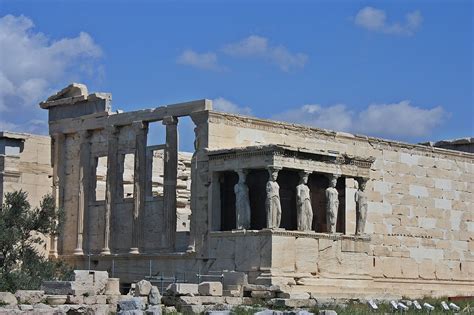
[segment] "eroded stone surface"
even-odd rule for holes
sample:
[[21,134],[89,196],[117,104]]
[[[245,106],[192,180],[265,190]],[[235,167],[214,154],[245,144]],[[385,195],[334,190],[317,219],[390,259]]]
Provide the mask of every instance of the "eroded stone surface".
[[186,283],[173,283],[168,286],[167,290],[170,294],[179,296],[182,295],[199,295],[198,284]]
[[223,294],[223,286],[221,282],[203,282],[199,284],[198,290],[200,295],[209,296],[222,296]]
[[45,298],[44,296],[45,292],[40,290],[20,290],[16,291],[15,296],[17,299],[19,304],[34,304],[43,302]]
[[18,304],[17,299],[12,293],[8,292],[0,292],[0,302],[1,304],[12,305],[16,305]]
[[135,296],[147,296],[149,295],[151,290],[152,290],[152,286],[150,282],[146,280],[142,280],[138,282],[137,282],[135,290]]
[[149,303],[152,305],[157,305],[161,304],[161,295],[158,288],[156,286],[152,286],[152,287],[149,294]]

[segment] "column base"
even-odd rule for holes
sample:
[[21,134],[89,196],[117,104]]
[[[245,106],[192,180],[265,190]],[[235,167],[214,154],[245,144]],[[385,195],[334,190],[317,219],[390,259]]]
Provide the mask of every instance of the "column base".
[[84,255],[82,248],[76,248],[73,253],[75,255]]
[[131,248],[129,252],[131,254],[139,254],[139,249],[137,248]]
[[48,256],[50,258],[58,258],[58,252],[56,251],[49,251]]
[[111,253],[109,248],[103,248],[100,253],[102,255],[110,255]]

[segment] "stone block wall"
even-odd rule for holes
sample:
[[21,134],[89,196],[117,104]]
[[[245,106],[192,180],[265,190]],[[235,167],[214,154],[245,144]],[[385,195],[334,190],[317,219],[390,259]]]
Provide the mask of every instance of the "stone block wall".
[[5,132],[0,132],[0,172],[1,176],[0,187],[0,191],[3,201],[3,195],[8,192],[16,191],[20,189],[28,193],[28,200],[33,207],[38,206],[43,196],[51,193],[52,182],[51,177],[52,173],[51,160],[51,142],[48,136],[19,133]]
[[[367,185],[369,205],[366,231],[371,237],[370,245],[365,262],[359,266],[375,278],[414,279],[468,281],[474,281],[474,220],[472,211],[474,198],[474,158],[472,154],[353,135],[276,122],[225,114],[209,112],[208,138],[209,149],[213,150],[267,144],[278,144],[314,150],[336,151],[344,154],[375,158],[370,174],[370,180]],[[334,270],[334,274],[344,271],[344,263],[351,264],[350,258],[331,265],[342,267]],[[332,267],[328,264],[327,269],[329,274]],[[352,230],[345,234],[354,234]]]

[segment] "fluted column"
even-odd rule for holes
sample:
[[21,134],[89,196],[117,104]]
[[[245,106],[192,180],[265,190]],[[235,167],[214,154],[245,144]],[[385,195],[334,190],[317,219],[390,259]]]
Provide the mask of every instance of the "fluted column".
[[146,151],[147,139],[148,123],[140,121],[141,122],[134,122],[133,125],[135,133],[135,147],[134,170],[134,204],[132,218],[132,246],[130,249],[130,254],[139,254],[139,249],[141,242],[142,235],[141,224],[141,217],[144,211],[145,203],[146,179]]
[[173,250],[175,246],[176,236],[176,226],[177,222],[176,211],[176,194],[177,178],[178,156],[178,134],[177,127],[178,119],[175,117],[169,116],[164,118],[162,122],[166,127],[166,143],[164,163],[164,185],[163,190],[165,219],[168,225],[167,232],[168,245]]
[[107,127],[108,143],[107,168],[106,183],[106,196],[105,200],[104,223],[104,240],[102,251],[101,249],[101,254],[110,254],[110,243],[111,215],[114,210],[117,196],[117,191],[118,153],[118,128],[114,126]]
[[[55,209],[58,210],[62,205],[61,190],[63,189],[61,186],[64,175],[64,147],[65,135],[61,133],[57,133],[52,136],[52,142],[53,150],[52,154],[53,176],[53,195],[55,202]],[[58,237],[54,234],[50,234],[50,246],[49,257],[54,257],[55,259],[58,255],[58,251],[57,247],[58,243]]]
[[83,255],[83,245],[84,223],[84,215],[86,208],[88,205],[88,193],[90,177],[90,140],[91,132],[86,130],[84,131],[80,131],[79,135],[80,139],[79,175],[78,179],[79,185],[78,204],[77,213],[77,229],[76,248],[74,251],[74,255]]

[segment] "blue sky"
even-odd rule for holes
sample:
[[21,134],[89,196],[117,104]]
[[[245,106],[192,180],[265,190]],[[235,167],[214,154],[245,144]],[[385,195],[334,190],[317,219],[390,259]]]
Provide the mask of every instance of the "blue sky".
[[45,133],[46,114],[37,108],[37,102],[73,81],[83,82],[93,91],[112,92],[114,109],[132,110],[164,104],[206,98],[213,99],[218,109],[269,118],[411,142],[474,136],[473,57],[473,7],[471,1],[351,1],[164,1],[12,1],[0,0],[0,128]]

